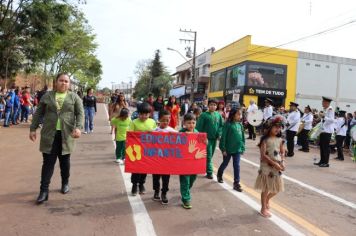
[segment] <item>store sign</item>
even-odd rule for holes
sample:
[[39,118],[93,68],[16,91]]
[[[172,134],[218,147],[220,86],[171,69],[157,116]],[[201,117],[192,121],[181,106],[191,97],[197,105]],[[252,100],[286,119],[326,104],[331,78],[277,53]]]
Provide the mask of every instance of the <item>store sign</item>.
[[237,89],[226,89],[225,91],[225,95],[236,94],[240,94],[241,93],[241,89],[239,88]]
[[246,88],[245,86],[245,94],[261,96],[272,97],[286,97],[286,90],[276,89],[269,88],[251,87],[247,86]]
[[189,175],[192,174],[202,174],[206,172],[206,133],[182,133],[152,132],[127,132],[126,151],[125,172],[134,173],[161,174]]

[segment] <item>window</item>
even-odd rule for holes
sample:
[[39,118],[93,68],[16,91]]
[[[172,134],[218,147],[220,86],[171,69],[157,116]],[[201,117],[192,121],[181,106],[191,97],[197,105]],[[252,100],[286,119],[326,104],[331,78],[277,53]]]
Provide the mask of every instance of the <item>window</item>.
[[352,71],[352,68],[349,68],[349,71]]
[[208,65],[203,65],[202,70],[202,76],[204,76],[208,74]]
[[330,68],[330,66],[328,65],[326,65],[326,68]]
[[306,63],[307,66],[310,66],[310,63]]
[[226,85],[226,89],[233,89],[237,87],[243,86],[245,85],[246,71],[246,65],[238,65],[227,69]]
[[224,89],[225,75],[225,70],[220,70],[222,71],[218,71],[211,74],[210,91],[211,92],[222,91]]
[[321,65],[319,64],[315,64],[315,67],[321,67]]
[[286,66],[282,65],[273,65],[261,63],[255,64],[252,63],[248,65],[247,82],[248,86],[268,88],[283,89],[287,88],[286,87]]

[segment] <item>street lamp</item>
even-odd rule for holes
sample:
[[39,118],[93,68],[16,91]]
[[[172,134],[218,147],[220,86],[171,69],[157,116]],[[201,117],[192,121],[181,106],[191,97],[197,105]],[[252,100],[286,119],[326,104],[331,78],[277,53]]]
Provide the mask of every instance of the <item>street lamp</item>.
[[192,63],[185,58],[178,50],[171,48],[168,47],[167,50],[174,51],[178,53],[191,67],[191,84],[192,82],[190,94],[190,99],[192,103],[194,102],[194,98],[195,82],[195,50],[194,48],[193,60],[192,58],[193,63]]
[[174,51],[178,53],[187,63],[190,63],[188,64],[192,66],[192,63],[186,59],[186,57],[177,50],[172,48],[167,47],[167,50]]

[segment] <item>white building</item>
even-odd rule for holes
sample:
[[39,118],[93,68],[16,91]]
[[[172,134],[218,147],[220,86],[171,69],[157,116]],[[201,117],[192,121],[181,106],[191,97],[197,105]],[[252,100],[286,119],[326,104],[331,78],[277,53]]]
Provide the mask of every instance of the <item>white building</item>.
[[356,111],[356,59],[352,59],[304,52],[298,52],[296,88],[296,100],[302,107],[309,105],[312,107],[321,107],[321,96],[331,97],[334,100],[332,104],[334,108],[339,107],[343,110],[350,112]]
[[[210,76],[209,68],[210,68],[211,55],[215,48],[212,48],[195,57],[196,58],[195,73],[195,80],[194,97],[196,101],[200,101],[207,96],[208,85]],[[176,80],[173,89],[169,92],[170,96],[173,95],[181,99],[189,98],[190,96],[192,84],[191,82],[192,72],[191,74],[192,63],[192,59],[178,66],[174,75],[176,75]]]

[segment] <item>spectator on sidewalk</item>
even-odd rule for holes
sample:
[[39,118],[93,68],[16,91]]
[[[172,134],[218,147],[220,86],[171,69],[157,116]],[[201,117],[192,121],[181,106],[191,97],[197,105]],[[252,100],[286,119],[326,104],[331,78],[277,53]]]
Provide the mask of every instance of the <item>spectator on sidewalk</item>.
[[164,111],[164,105],[163,98],[160,94],[155,101],[153,103],[153,108],[154,110],[153,115],[153,119],[157,122],[159,118],[159,111],[160,113],[163,109]]
[[4,114],[5,112],[4,123],[4,127],[9,127],[10,123],[11,113],[13,105],[11,100],[11,96],[9,93],[6,97],[5,102],[6,103],[5,106]]
[[190,103],[189,105],[189,100],[187,99],[185,99],[183,103],[182,105],[181,103],[180,112],[180,116],[182,116],[186,115],[189,111]]
[[74,139],[80,138],[84,115],[82,101],[76,93],[69,91],[70,83],[69,75],[62,73],[56,77],[55,84],[56,89],[53,91],[47,92],[42,98],[34,115],[30,129],[30,133],[29,138],[33,141],[37,139],[36,131],[39,126],[40,119],[43,117],[43,128],[41,129],[40,150],[43,156],[43,163],[42,167],[40,193],[37,199],[37,203],[40,204],[48,200],[49,190],[49,186],[57,158],[58,157],[60,165],[62,182],[61,192],[65,194],[69,192],[70,160],[70,156],[73,150],[74,144]]
[[94,115],[95,115],[97,111],[96,98],[93,94],[93,90],[94,89],[91,88],[87,89],[87,95],[83,97],[83,103],[85,115],[85,126],[84,124],[85,129],[84,134],[92,133],[94,128],[94,124],[93,119],[94,121]]
[[19,92],[19,88],[16,88],[15,93],[15,97],[13,107],[12,124],[15,125],[19,124],[18,122],[18,118],[21,110],[21,106]]
[[30,89],[29,87],[25,87],[24,91],[22,93],[22,109],[21,118],[21,122],[28,122],[28,118],[30,114],[30,110],[32,106],[33,106],[31,102]]
[[179,116],[180,108],[178,104],[177,105],[176,97],[174,96],[170,96],[168,102],[166,106],[166,110],[168,110],[170,112],[171,116],[169,124],[169,126],[175,129],[177,128],[179,121]]

